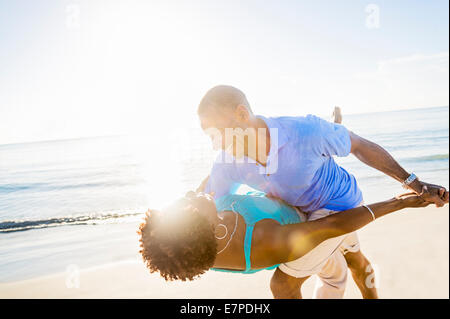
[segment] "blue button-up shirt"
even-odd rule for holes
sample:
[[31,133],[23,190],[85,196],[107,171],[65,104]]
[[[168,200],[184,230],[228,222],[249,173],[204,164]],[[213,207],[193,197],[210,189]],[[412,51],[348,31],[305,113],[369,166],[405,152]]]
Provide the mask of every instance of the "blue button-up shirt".
[[272,118],[258,117],[264,120],[270,131],[270,149],[265,167],[246,157],[240,161],[225,152],[221,152],[214,163],[205,191],[209,192],[214,191],[216,199],[228,194],[234,193],[241,184],[245,184],[253,188],[275,196],[294,206],[298,206],[307,213],[322,208],[339,211],[348,209],[358,206],[362,200],[362,194],[354,177],[334,161],[333,156],[347,156],[351,149],[351,142],[348,130],[342,125],[329,122],[312,115],[304,117],[284,117]]

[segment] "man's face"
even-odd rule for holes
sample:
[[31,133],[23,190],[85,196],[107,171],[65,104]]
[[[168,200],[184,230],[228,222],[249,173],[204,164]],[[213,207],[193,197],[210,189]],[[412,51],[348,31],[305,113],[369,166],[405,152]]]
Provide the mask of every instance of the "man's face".
[[249,156],[249,145],[252,151],[249,157],[256,158],[256,130],[249,126],[249,115],[248,110],[244,107],[238,106],[235,111],[224,111],[219,114],[214,114],[214,116],[200,116],[201,126],[203,130],[211,139],[215,151],[221,149],[238,159],[240,159],[245,156]]
[[221,149],[224,150],[227,148],[226,142],[225,135],[226,128],[235,128],[235,124],[231,116],[227,116],[224,113],[224,116],[209,117],[205,116],[200,116],[200,122],[202,129],[210,138],[212,142],[213,148],[215,150]]

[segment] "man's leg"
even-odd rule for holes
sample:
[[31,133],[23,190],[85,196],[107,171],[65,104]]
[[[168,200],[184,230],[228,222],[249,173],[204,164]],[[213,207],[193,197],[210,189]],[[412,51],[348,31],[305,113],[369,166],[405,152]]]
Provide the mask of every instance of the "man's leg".
[[364,299],[378,299],[378,295],[377,290],[374,283],[375,277],[374,270],[369,261],[359,249],[357,252],[347,252],[344,256],[347,262],[349,270],[351,270],[352,276],[362,295]]
[[[347,277],[347,263],[341,251],[337,250],[313,272],[319,276],[313,296],[313,298],[328,299],[339,299],[343,297],[346,285]],[[307,276],[298,278],[287,274],[278,267],[271,278],[271,290],[275,299],[302,299],[301,288],[302,284],[310,277],[311,272],[306,272],[305,274],[309,273]]]
[[341,253],[343,254],[347,263],[349,269],[351,270],[352,276],[364,299],[378,299],[377,289],[375,286],[375,274],[373,268],[368,260],[361,251],[358,237],[356,231],[347,235],[340,248]]
[[[316,287],[314,298],[342,298],[344,293],[347,276],[347,267],[351,270],[354,279],[364,298],[378,298],[376,289],[370,280],[374,280],[373,270],[368,261],[360,251],[360,244],[356,231],[349,234],[330,239],[320,244],[315,248],[304,256],[294,261],[280,265],[273,277],[271,283],[272,292],[275,298],[301,298],[300,288],[304,281],[312,274],[318,274],[321,281]],[[324,209],[309,213],[308,221],[315,220],[337,212]],[[332,251],[339,247],[339,249],[334,252]]]
[[296,278],[286,274],[278,268],[277,268],[274,273],[271,279],[270,286],[273,295],[275,299],[302,299],[301,288],[302,284],[310,277]]
[[347,267],[347,263],[341,251],[337,250],[330,256],[328,260],[317,275],[318,277],[314,291],[313,298],[316,299],[341,299],[343,298],[346,286],[348,269]]
[[[301,298],[300,286],[308,278],[314,274],[320,274],[319,277],[322,282],[317,287],[314,298],[342,298],[344,292],[347,276],[347,264],[339,249],[347,235],[345,235],[326,240],[305,255],[296,260],[282,264],[278,268],[273,277],[271,283],[272,292],[275,298]],[[323,218],[335,212],[326,209],[321,209],[309,214],[308,221]],[[334,254],[339,254],[340,258],[329,261]],[[325,266],[328,266],[325,270]]]

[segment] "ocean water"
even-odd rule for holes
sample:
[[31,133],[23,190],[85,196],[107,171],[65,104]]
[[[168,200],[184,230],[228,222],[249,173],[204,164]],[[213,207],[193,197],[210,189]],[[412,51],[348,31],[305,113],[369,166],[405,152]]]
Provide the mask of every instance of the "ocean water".
[[[14,281],[62,271],[74,266],[82,268],[107,263],[139,258],[136,230],[144,212],[150,207],[161,207],[187,191],[195,188],[208,173],[215,155],[211,150],[209,141],[198,128],[186,129],[176,129],[163,136],[115,136],[4,145],[0,145],[0,282]],[[356,133],[379,144],[388,150],[406,170],[415,172],[422,180],[442,185],[448,188],[449,172],[449,107],[439,107],[401,111],[350,115],[344,115],[343,124]],[[365,201],[369,203],[389,198],[404,191],[399,183],[350,156],[336,159],[340,164],[356,176],[364,194]]]

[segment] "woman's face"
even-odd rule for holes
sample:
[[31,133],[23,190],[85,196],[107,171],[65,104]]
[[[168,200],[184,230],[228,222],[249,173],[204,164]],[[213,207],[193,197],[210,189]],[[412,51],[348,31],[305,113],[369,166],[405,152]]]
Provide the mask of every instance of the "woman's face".
[[216,224],[218,220],[217,210],[213,198],[210,194],[200,192],[198,193],[191,191],[185,194],[185,199],[194,207],[198,209],[199,213],[206,217],[212,224]]

